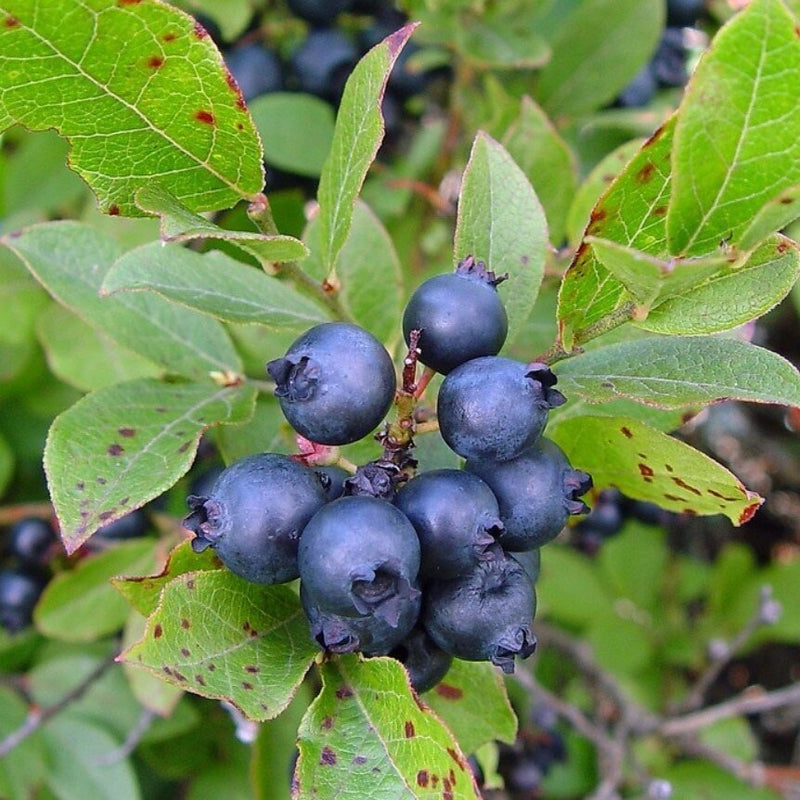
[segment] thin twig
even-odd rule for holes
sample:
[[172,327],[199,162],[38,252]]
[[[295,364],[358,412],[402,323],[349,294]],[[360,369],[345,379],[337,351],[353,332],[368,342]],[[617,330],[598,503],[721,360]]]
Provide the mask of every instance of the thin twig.
[[20,727],[13,731],[0,741],[0,758],[4,757],[22,742],[36,732],[50,719],[62,711],[73,702],[79,699],[108,668],[114,664],[117,654],[114,653],[103,660],[79,683],[52,705],[41,708],[37,706],[32,706],[26,718]]
[[99,766],[111,766],[128,758],[136,748],[152,722],[157,715],[151,709],[143,708],[138,720],[127,736],[124,742],[117,748],[94,759],[93,763]]

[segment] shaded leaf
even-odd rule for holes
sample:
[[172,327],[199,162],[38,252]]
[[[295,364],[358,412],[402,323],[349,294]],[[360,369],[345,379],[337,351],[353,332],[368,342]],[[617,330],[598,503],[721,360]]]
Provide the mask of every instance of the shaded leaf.
[[487,742],[500,740],[510,744],[514,742],[517,730],[517,719],[507,697],[504,681],[496,668],[487,662],[470,662],[454,659],[448,672],[439,684],[425,694],[423,699],[446,724],[457,740],[463,752],[472,753]]
[[109,582],[111,578],[124,574],[139,574],[151,572],[155,566],[156,557],[153,539],[148,538],[121,543],[112,548],[84,559],[73,569],[59,573],[47,585],[35,610],[35,624],[42,633],[57,640],[79,642],[93,641],[121,629],[129,613],[129,605],[113,588]]
[[322,171],[318,188],[320,239],[320,259],[328,272],[334,269],[338,256],[349,234],[354,203],[383,138],[384,130],[381,107],[388,75],[398,56],[416,26],[411,23],[391,35],[370,50],[358,63],[348,79],[339,108],[331,149]]
[[36,0],[5,0],[0,35],[0,49],[8,63],[0,75],[0,131],[17,122],[34,131],[54,128],[71,142],[70,164],[95,191],[102,209],[111,214],[139,215],[132,196],[139,186],[168,179],[171,191],[194,210],[223,209],[262,190],[261,148],[251,118],[212,41],[191,17],[163,3],[120,3],[113,0],[94,0],[91,5],[74,0],[59,0],[44,14]]
[[795,20],[780,0],[755,0],[718,33],[693,74],[682,103],[675,133],[673,191],[667,219],[670,252],[688,255],[709,253],[724,240],[736,245],[757,214],[785,190],[800,184],[800,109],[791,92],[787,93],[787,76],[800,72],[800,42],[797,37]]
[[704,454],[684,443],[635,420],[624,418],[586,416],[563,421],[551,434],[565,452],[573,465],[590,473],[599,486],[619,488],[626,496],[653,502],[668,510],[702,515],[723,514],[735,525],[741,525],[752,517],[763,501],[758,495],[747,490],[733,474]]
[[357,656],[345,656],[322,664],[323,689],[309,708],[298,732],[300,755],[295,774],[293,797],[352,795],[376,800],[424,798],[443,796],[457,800],[480,797],[463,753],[439,719],[425,706],[418,703],[410,689],[405,671],[398,661],[387,658],[361,659]]
[[86,396],[56,418],[50,429],[44,455],[44,463],[54,507],[60,523],[61,536],[68,552],[72,552],[99,527],[123,516],[171,487],[191,466],[201,434],[207,428],[217,424],[245,421],[252,412],[255,390],[249,386],[220,387],[213,384],[167,384],[151,379],[142,379],[100,389]]
[[246,582],[224,569],[179,575],[165,586],[157,610],[150,616],[144,638],[124,654],[124,661],[145,667],[171,683],[202,696],[228,700],[252,720],[266,720],[277,716],[288,704],[318,651],[310,635],[308,622],[296,594],[286,586],[266,586]]
[[570,397],[576,395],[594,403],[604,403],[624,397],[661,408],[698,406],[729,399],[800,406],[800,374],[792,364],[773,352],[737,339],[710,337],[652,337],[600,347],[559,363],[555,366],[560,388]]
[[107,295],[128,291],[151,291],[168,299],[227,322],[255,323],[278,327],[300,327],[304,329],[330,319],[326,309],[298,292],[289,284],[258,269],[242,263],[219,251],[201,254],[176,244],[163,245],[155,242],[127,252],[112,265],[104,280],[100,293]]
[[548,245],[547,225],[544,210],[524,173],[502,146],[486,134],[480,131],[474,140],[468,164],[464,172],[459,200],[453,259],[457,262],[469,255],[486,262],[488,268],[498,275],[506,274],[510,277],[499,286],[499,292],[505,303],[509,322],[508,345],[512,342],[528,318],[536,300],[543,276],[545,255]]
[[555,36],[551,39],[552,57],[540,72],[535,97],[551,117],[586,114],[609,103],[648,60],[655,49],[664,24],[664,4],[656,0],[585,0],[578,4],[558,27]]
[[241,366],[239,359],[224,328],[203,315],[148,293],[129,294],[103,299],[99,294],[105,275],[114,261],[122,255],[122,249],[114,239],[76,222],[63,221],[33,226],[20,234],[3,237],[2,243],[20,259],[46,289],[63,305],[77,314],[88,324],[102,331],[120,344],[178,374],[199,378],[213,371],[239,371]]
[[[36,786],[43,784],[47,771],[41,737],[34,735],[24,740],[14,749],[12,754],[0,759],[0,796],[13,800],[25,800],[36,796]],[[22,727],[28,714],[28,706],[11,688],[0,687],[0,741]]]
[[519,115],[503,136],[502,142],[511,157],[523,171],[533,187],[545,210],[550,241],[559,247],[565,236],[566,219],[577,188],[577,165],[572,152],[541,108],[530,97],[523,97]]
[[135,197],[137,205],[142,211],[160,216],[161,236],[164,241],[182,242],[203,239],[226,241],[257,259],[266,268],[271,268],[272,263],[302,259],[309,253],[300,241],[290,236],[282,235],[267,235],[254,231],[227,230],[189,209],[162,186],[146,186],[137,191]]

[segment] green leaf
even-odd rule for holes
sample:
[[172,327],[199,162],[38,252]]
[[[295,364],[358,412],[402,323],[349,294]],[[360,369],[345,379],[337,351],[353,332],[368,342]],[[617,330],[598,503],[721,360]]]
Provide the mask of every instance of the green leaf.
[[167,384],[151,379],[142,379],[101,389],[83,398],[56,418],[50,429],[44,455],[44,463],[52,498],[66,550],[71,553],[99,527],[123,516],[171,487],[191,466],[201,434],[207,428],[216,424],[242,422],[252,413],[255,391],[251,386],[220,387],[213,384]]
[[[27,800],[38,795],[35,787],[42,784],[47,771],[42,744],[41,737],[34,735],[22,741],[11,754],[0,760],[0,796],[13,800]],[[0,687],[0,741],[23,726],[28,713],[28,708],[18,695],[9,688]]]
[[111,581],[114,587],[141,615],[148,616],[156,611],[163,588],[175,578],[186,573],[204,570],[218,570],[224,568],[213,548],[208,548],[200,553],[196,553],[192,550],[191,541],[187,539],[179,544],[171,551],[163,568],[158,574],[141,577],[118,578]]
[[384,133],[381,105],[389,73],[397,58],[416,26],[409,24],[389,36],[369,51],[356,66],[347,81],[339,108],[331,149],[322,171],[318,189],[321,261],[327,271],[332,271],[350,230],[354,204],[370,166],[376,155]]
[[800,45],[796,33],[796,22],[780,0],[754,0],[714,37],[712,44],[694,71],[681,106],[675,134],[673,193],[667,218],[670,252],[686,255],[710,253],[723,240],[736,245],[763,207],[800,183],[800,108],[787,88],[787,76],[800,72]]
[[664,25],[663,3],[658,0],[583,0],[559,26],[551,42],[552,57],[540,73],[535,97],[552,118],[564,115],[577,116],[600,108],[610,102],[648,60],[655,49]]
[[164,241],[179,242],[208,239],[228,242],[253,257],[266,268],[270,269],[274,263],[304,259],[309,253],[301,241],[290,236],[282,235],[269,235],[253,231],[230,230],[220,227],[204,217],[191,211],[163,187],[155,185],[141,188],[135,193],[136,204],[141,210],[160,217],[161,237]]
[[623,418],[585,416],[564,421],[553,433],[553,437],[564,450],[573,465],[590,473],[598,486],[615,487],[632,498],[653,502],[668,510],[703,515],[724,514],[737,526],[749,520],[763,502],[758,495],[747,490],[733,474],[704,454],[684,443],[635,420]]
[[559,246],[565,237],[566,219],[577,188],[577,165],[572,152],[541,108],[528,96],[522,98],[519,116],[503,136],[502,142],[511,157],[523,171],[533,187],[545,210],[550,241]]
[[0,433],[0,495],[3,494],[11,479],[14,473],[15,459],[13,450],[5,438]]
[[448,672],[443,680],[423,696],[423,700],[445,723],[456,738],[463,752],[472,753],[487,742],[500,740],[510,744],[514,742],[517,730],[517,719],[509,702],[502,677],[492,665],[484,662],[470,662],[454,659]]
[[295,290],[291,285],[256,268],[242,263],[219,251],[201,254],[179,245],[154,242],[128,252],[114,263],[105,278],[101,291],[104,296],[127,291],[148,290],[173,301],[227,322],[256,323],[269,326],[306,328],[331,319],[326,309]]
[[[645,142],[627,166],[614,180],[592,210],[585,234],[620,244],[653,256],[666,255],[666,216],[670,191],[670,157],[675,119],[674,115]],[[568,350],[630,319],[635,309],[635,304],[622,283],[601,263],[588,243],[583,243],[579,248],[563,279],[559,295],[558,313],[562,345]]]
[[641,148],[644,143],[643,139],[632,139],[624,143],[603,158],[592,170],[579,186],[570,207],[566,224],[568,240],[571,245],[576,245],[580,242],[584,231],[590,220],[591,211],[600,198]]
[[110,754],[119,747],[119,742],[102,728],[92,723],[68,714],[55,716],[44,728],[42,734],[46,747],[49,768],[47,778],[49,789],[58,800],[85,800],[90,797],[94,800],[137,800],[141,797],[133,767],[128,759],[118,759],[105,764]]
[[123,654],[126,662],[146,667],[167,681],[202,696],[228,700],[252,720],[270,720],[286,708],[318,651],[309,631],[308,622],[295,592],[285,586],[267,586],[246,582],[224,569],[181,574],[165,586],[157,609],[149,620],[144,638]]
[[[774,235],[761,245],[741,266],[727,265],[695,284],[681,286],[675,282],[678,275],[666,281],[662,297],[644,319],[635,321],[638,326],[657,333],[676,334],[704,334],[728,330],[761,316],[778,304],[791,290],[800,275],[800,247],[790,239],[780,235]],[[683,278],[687,278],[687,270],[683,269]],[[675,289],[669,290],[674,283]]]
[[212,20],[219,28],[223,39],[227,42],[235,42],[241,34],[245,33],[253,17],[253,8],[251,0],[181,0],[177,5],[197,15],[202,15]]
[[727,800],[780,800],[781,795],[770,790],[756,788],[738,779],[722,768],[706,761],[680,761],[668,768],[661,776],[670,783],[675,798],[692,798],[692,800],[718,800],[723,797]]
[[[338,299],[348,315],[382,341],[391,341],[397,338],[400,330],[404,296],[402,267],[391,237],[377,216],[362,201],[355,201],[350,232],[336,260],[335,271],[339,287]],[[321,231],[318,216],[308,226],[303,237],[314,255],[302,266],[310,273],[324,279],[326,270],[319,257]]]
[[480,131],[474,141],[462,182],[454,245],[454,257],[457,262],[471,254],[498,275],[508,273],[508,280],[500,284],[499,290],[507,309],[509,324],[507,344],[512,342],[528,318],[536,300],[544,272],[544,262],[549,240],[544,210],[524,173],[500,144]]
[[315,177],[320,175],[333,141],[335,115],[332,106],[325,101],[312,95],[290,92],[274,92],[255,99],[248,105],[265,148],[265,159],[270,164],[299,175]]
[[7,65],[0,75],[0,131],[16,122],[34,131],[54,128],[71,143],[70,165],[96,192],[101,208],[110,214],[140,215],[132,197],[139,186],[166,181],[173,193],[193,210],[211,210],[230,207],[238,200],[260,192],[264,183],[260,144],[252,121],[237,89],[229,80],[220,55],[203,29],[189,16],[163,3],[119,3],[112,0],[95,0],[90,6],[77,0],[56,0],[44,15],[37,0],[5,0],[3,7],[4,24],[0,28],[0,50]]
[[759,746],[750,723],[743,716],[720,720],[705,727],[700,731],[699,739],[706,745],[745,762],[753,762],[759,757]]
[[599,347],[555,365],[560,387],[570,397],[576,395],[592,403],[604,403],[614,399],[625,398],[661,408],[677,408],[703,405],[729,399],[800,406],[800,374],[792,364],[773,352],[737,339],[717,337],[653,337]]
[[333,797],[341,795],[378,800],[446,797],[455,800],[476,799],[480,796],[464,756],[446,728],[433,713],[417,701],[410,689],[405,671],[399,662],[388,658],[361,659],[354,655],[330,660],[322,665],[323,688],[308,710],[298,732],[300,755],[295,774],[297,797]]
[[153,570],[156,558],[153,539],[144,539],[120,543],[115,547],[82,560],[74,569],[60,573],[49,582],[36,608],[35,623],[40,632],[52,638],[64,641],[79,642],[93,641],[121,629],[130,610],[127,602],[114,589],[108,581],[113,577],[125,574],[139,575]]
[[756,247],[771,234],[784,228],[790,224],[800,216],[800,186],[794,186],[783,190],[777,196],[766,203],[753,217],[746,228],[738,239],[738,247],[746,251]]
[[112,264],[122,253],[121,247],[111,238],[76,222],[64,221],[33,226],[20,234],[3,237],[0,241],[24,263],[37,279],[60,303],[76,313],[88,324],[103,332],[120,344],[176,373],[199,379],[214,371],[238,372],[242,365],[224,328],[204,315],[176,305],[150,293],[127,294],[103,299],[99,294],[105,275]]
[[62,306],[54,303],[37,318],[37,334],[45,352],[50,370],[63,381],[83,391],[87,392],[117,383],[144,377],[159,377],[164,371],[145,358],[119,345],[102,331],[87,324],[78,316]]

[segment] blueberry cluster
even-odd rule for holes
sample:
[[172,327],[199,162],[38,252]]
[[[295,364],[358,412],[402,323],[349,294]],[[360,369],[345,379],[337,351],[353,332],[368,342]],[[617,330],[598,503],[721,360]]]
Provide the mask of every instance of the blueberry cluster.
[[[454,272],[425,281],[410,298],[402,323],[409,350],[399,390],[392,360],[380,342],[358,325],[336,321],[315,326],[299,337],[283,356],[266,364],[284,415],[292,428],[320,452],[367,437],[382,423],[394,401],[400,421],[377,436],[385,448],[382,457],[347,473],[336,465],[309,466],[302,456],[262,453],[237,460],[222,472],[207,495],[190,495],[184,526],[195,534],[191,544],[197,552],[213,546],[226,567],[247,580],[270,585],[300,578],[300,595],[315,641],[327,652],[395,656],[407,666],[414,688],[424,692],[442,678],[453,658],[489,661],[512,673],[515,656],[528,657],[534,650],[533,620],[539,547],[557,536],[571,515],[588,511],[579,497],[591,487],[590,476],[572,468],[562,450],[542,436],[549,410],[565,402],[552,372],[542,363],[525,364],[497,355],[506,338],[507,314],[496,290],[499,278],[470,256]],[[411,452],[413,437],[403,440],[397,431],[413,432],[415,403],[424,381],[416,382],[417,361],[444,376],[438,394],[437,419],[444,442],[465,460],[464,468],[417,471]]]

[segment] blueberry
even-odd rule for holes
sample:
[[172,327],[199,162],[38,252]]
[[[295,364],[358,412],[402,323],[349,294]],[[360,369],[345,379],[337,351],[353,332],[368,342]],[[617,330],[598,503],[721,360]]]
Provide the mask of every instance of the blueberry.
[[541,563],[541,555],[539,547],[527,550],[514,552],[514,557],[526,571],[532,584],[536,584],[539,576]]
[[336,465],[320,465],[312,467],[312,471],[316,473],[325,493],[326,499],[329,501],[336,499],[344,494],[345,481],[351,476],[346,470]]
[[549,410],[565,402],[564,395],[552,388],[557,379],[546,365],[539,363],[528,364],[497,356],[486,356],[468,361],[457,367],[445,377],[439,390],[437,412],[441,434],[448,446],[464,458],[504,461],[514,458],[537,441],[546,424]]
[[667,0],[667,15],[666,22],[668,26],[686,27],[695,25],[705,8],[705,0]]
[[374,615],[396,627],[406,618],[404,608],[410,603],[416,603],[420,593],[416,586],[420,562],[419,541],[412,525],[400,511],[384,499],[365,496],[346,497],[330,502],[319,510],[306,525],[298,550],[298,559],[301,581],[309,603],[323,612],[349,617]]
[[11,633],[20,632],[31,625],[35,606],[45,586],[44,579],[22,570],[1,570],[0,575],[0,625]]
[[270,93],[281,91],[284,85],[282,64],[277,54],[259,43],[250,43],[235,48],[225,53],[224,57],[227,67],[237,83],[245,101]]
[[408,635],[389,652],[390,656],[400,661],[406,668],[412,688],[419,694],[430,690],[444,678],[451,666],[453,657],[438,647],[422,627],[415,627]]
[[192,512],[184,520],[184,527],[196,534],[191,546],[197,553],[212,546],[221,560],[232,572],[252,582],[267,584],[286,582],[298,578],[297,555],[298,541],[305,525],[315,512],[326,503],[325,492],[316,475],[308,468],[285,455],[266,453],[246,457],[233,463],[222,472],[208,497],[190,495],[187,502]]
[[17,560],[24,567],[38,568],[46,564],[56,547],[57,537],[49,521],[36,517],[26,517],[19,520],[12,525],[9,532],[8,549],[8,554]]
[[555,443],[542,437],[536,446],[527,450],[515,459],[499,463],[486,460],[467,460],[465,468],[482,478],[489,486],[497,498],[505,531],[499,539],[503,548],[512,551],[522,551],[541,546],[556,537],[564,527],[570,515],[588,513],[588,508],[578,497],[591,488],[591,477],[586,473],[572,468],[565,455]]
[[489,660],[509,674],[514,671],[514,656],[528,657],[534,650],[536,640],[531,629],[536,604],[534,590],[527,574],[521,565],[510,555],[479,563],[475,569],[463,577],[448,581],[434,582],[427,588],[422,618],[424,627],[438,646],[458,658],[471,661]]
[[685,85],[688,79],[687,62],[688,51],[684,43],[683,32],[680,28],[667,28],[663,33],[657,49],[650,63],[653,74],[659,85],[667,87],[681,87]]
[[441,469],[421,473],[406,484],[397,494],[395,504],[411,521],[420,540],[421,556],[420,578],[424,581],[458,577],[470,571],[481,561],[495,557],[499,551],[497,540],[504,530],[499,518],[499,510],[496,498],[486,483],[475,475],[456,469]]
[[625,108],[641,108],[648,105],[655,95],[658,88],[658,84],[652,68],[652,64],[648,61],[620,92],[616,99],[616,105]]
[[276,393],[285,416],[294,430],[314,442],[331,445],[340,445],[357,441],[369,433],[383,420],[393,401],[396,389],[396,376],[391,358],[379,341],[367,331],[354,324],[333,321],[313,327],[294,342],[284,357],[268,362],[267,371],[276,383]]
[[619,532],[624,524],[625,516],[625,500],[619,491],[615,489],[608,489],[599,493],[595,503],[588,515],[575,526],[574,530],[576,545],[583,551],[591,555],[595,554],[606,540]]
[[306,38],[293,52],[290,57],[290,66],[296,82],[298,91],[312,94],[335,103],[340,100],[347,78],[358,60],[358,54],[355,46],[346,35],[335,29],[321,29],[311,31]]
[[390,622],[382,616],[371,614],[354,616],[337,614],[323,610],[311,600],[305,584],[301,582],[300,595],[304,610],[309,620],[312,637],[325,651],[340,654],[359,651],[369,655],[386,655],[400,644],[407,636],[419,617],[422,597],[419,593],[402,603],[398,618]]
[[93,536],[92,542],[97,544],[111,540],[115,541],[141,537],[148,532],[150,525],[147,515],[142,509],[135,509],[122,517],[99,528]]
[[339,14],[349,9],[351,5],[351,0],[287,0],[290,11],[296,16],[316,26],[325,27],[331,25]]
[[411,330],[421,330],[419,342],[419,361],[438,372],[446,374],[470,359],[497,354],[505,342],[508,326],[506,311],[495,287],[502,280],[486,269],[485,265],[469,256],[458,265],[455,273],[434,276],[421,284],[412,295],[405,309],[403,320],[405,342],[409,345]]

